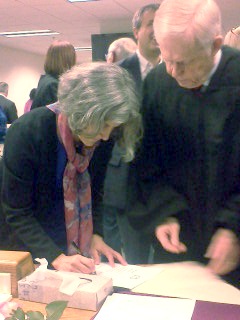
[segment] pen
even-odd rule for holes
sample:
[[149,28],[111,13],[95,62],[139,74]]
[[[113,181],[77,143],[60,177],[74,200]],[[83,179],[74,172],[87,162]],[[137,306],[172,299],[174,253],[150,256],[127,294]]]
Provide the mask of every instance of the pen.
[[[92,258],[83,254],[82,253],[80,249],[74,241],[71,242],[73,243],[71,243],[74,248],[78,254],[83,256],[87,258]],[[96,275],[96,271],[95,271],[90,274],[95,275]]]

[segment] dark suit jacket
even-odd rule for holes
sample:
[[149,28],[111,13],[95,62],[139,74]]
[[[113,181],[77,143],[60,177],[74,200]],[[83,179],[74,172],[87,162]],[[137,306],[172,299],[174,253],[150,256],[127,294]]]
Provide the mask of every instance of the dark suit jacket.
[[[133,191],[134,187],[130,182],[131,179],[134,174],[133,166],[132,164],[124,163],[122,159],[121,151],[116,143],[112,151],[112,155],[108,163],[104,185],[104,204],[122,210],[126,209],[129,201],[130,191]],[[125,69],[129,72],[133,79],[136,85],[136,90],[141,98],[142,85],[143,81],[142,81],[139,58],[135,52],[134,54],[127,58],[119,62],[118,65]],[[117,184],[116,181],[116,176],[117,178]]]
[[0,96],[0,105],[2,108],[5,114],[7,119],[7,123],[10,124],[15,120],[18,118],[16,105],[15,104],[14,102],[6,98],[5,96],[1,95]]
[[127,58],[119,62],[118,65],[122,67],[128,71],[134,79],[138,93],[141,93],[142,87],[142,81],[140,65],[139,59],[136,53],[134,53],[134,54]]

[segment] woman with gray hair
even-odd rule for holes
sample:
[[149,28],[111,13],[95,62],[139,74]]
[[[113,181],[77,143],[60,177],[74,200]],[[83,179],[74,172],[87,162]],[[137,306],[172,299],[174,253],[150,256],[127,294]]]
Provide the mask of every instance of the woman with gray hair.
[[[7,223],[11,226],[12,249],[29,250],[33,257],[45,257],[55,269],[68,271],[90,273],[95,272],[95,264],[99,264],[101,254],[105,255],[112,266],[116,258],[120,263],[127,264],[122,256],[104,243],[102,236],[100,218],[95,210],[92,211],[91,199],[94,206],[100,198],[104,175],[104,169],[111,143],[106,141],[114,136],[119,142],[123,148],[125,161],[132,161],[142,128],[138,99],[136,95],[133,81],[125,70],[113,64],[101,63],[90,63],[76,66],[62,75],[60,79],[58,94],[58,102],[48,106],[39,108],[23,116],[9,129],[6,140],[3,158],[3,177],[2,203]],[[102,156],[96,157],[90,163],[95,147]],[[91,167],[91,182],[93,190],[91,195],[90,179],[87,166]],[[76,255],[76,244],[80,249]]]

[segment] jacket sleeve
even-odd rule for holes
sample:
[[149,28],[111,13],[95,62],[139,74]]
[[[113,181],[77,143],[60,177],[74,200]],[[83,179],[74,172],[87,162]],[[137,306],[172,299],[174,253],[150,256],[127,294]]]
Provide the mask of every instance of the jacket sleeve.
[[[19,122],[15,122],[10,128],[6,138],[4,151],[3,162],[2,200],[3,211],[6,216],[6,221],[10,226],[12,231],[16,236],[32,254],[34,258],[39,257],[45,257],[50,263],[63,252],[51,239],[46,233],[40,223],[41,219],[39,216],[44,213],[37,211],[36,197],[39,196],[34,193],[34,182],[38,173],[39,163],[41,156],[40,145],[32,142],[39,138],[38,131],[39,128],[35,128],[36,132],[23,130],[23,127],[26,127],[24,122],[19,126]],[[42,186],[41,193],[47,193],[47,186]],[[51,200],[51,195],[47,195],[50,202]],[[45,206],[49,206],[46,202]]]
[[224,228],[232,230],[240,240],[240,196],[238,195],[239,196],[232,197],[228,202],[225,207],[221,209],[218,213],[218,218],[217,216],[215,227],[218,228]]
[[146,78],[144,82],[143,91],[142,112],[144,128],[144,134],[141,146],[135,161],[135,166],[136,174],[135,176],[137,188],[136,188],[138,195],[134,196],[130,203],[130,207],[128,211],[129,221],[135,229],[143,228],[145,233],[152,233],[157,225],[161,224],[167,218],[172,216],[177,217],[187,211],[188,207],[186,199],[173,188],[164,179],[161,170],[161,137],[162,133],[161,128],[161,120],[158,103],[159,97],[155,96],[157,89],[154,83],[159,84],[154,78],[154,74],[150,73]]
[[[240,117],[240,111],[234,114],[232,118],[233,120],[230,126],[230,130],[225,130],[226,133],[224,138],[226,147],[225,155],[223,157],[225,165],[222,174],[222,183],[223,185],[221,206],[216,215],[215,222],[215,228],[226,228],[231,230],[240,238],[240,129],[239,125]],[[240,110],[240,96],[237,102],[236,110]]]
[[41,86],[38,88],[32,104],[31,109],[32,110],[39,107],[48,105],[57,101],[58,82],[56,79],[52,79],[54,80],[50,81],[42,86]]
[[17,109],[15,103],[11,103],[13,104],[8,108],[8,123],[10,124],[18,118],[17,111]]

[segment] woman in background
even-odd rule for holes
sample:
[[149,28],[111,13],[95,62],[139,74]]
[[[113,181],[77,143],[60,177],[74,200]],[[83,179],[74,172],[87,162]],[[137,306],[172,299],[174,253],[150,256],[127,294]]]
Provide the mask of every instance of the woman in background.
[[30,92],[29,96],[29,100],[27,101],[24,107],[24,113],[26,113],[30,111],[33,101],[34,98],[36,93],[36,88],[33,88]]
[[52,43],[47,52],[44,65],[45,75],[41,75],[38,85],[36,94],[31,107],[31,110],[41,106],[45,106],[49,104],[53,103],[57,101],[57,92],[58,88],[59,78],[62,74],[76,64],[76,55],[75,50],[72,44],[66,41],[61,41],[57,40]]
[[[113,267],[115,258],[121,263],[126,264],[122,256],[105,244],[102,238],[102,223],[99,211],[92,210],[91,199],[96,208],[96,202],[101,201],[104,176],[102,168],[106,167],[109,138],[114,136],[123,149],[123,157],[125,161],[131,161],[134,156],[135,148],[141,134],[141,117],[139,111],[139,103],[134,83],[127,71],[114,64],[100,63],[90,63],[76,66],[64,74],[60,79],[58,94],[59,101],[47,107],[41,107],[22,116],[9,128],[6,138],[3,159],[2,203],[3,209],[6,219],[12,230],[10,235],[15,237],[14,248],[30,251],[34,259],[45,257],[55,269],[76,272],[93,273],[103,253]],[[88,165],[96,147],[95,155],[91,162],[91,187],[88,172]],[[82,254],[76,254],[76,249],[71,245],[74,241],[79,247]],[[93,259],[85,258],[90,255]]]

